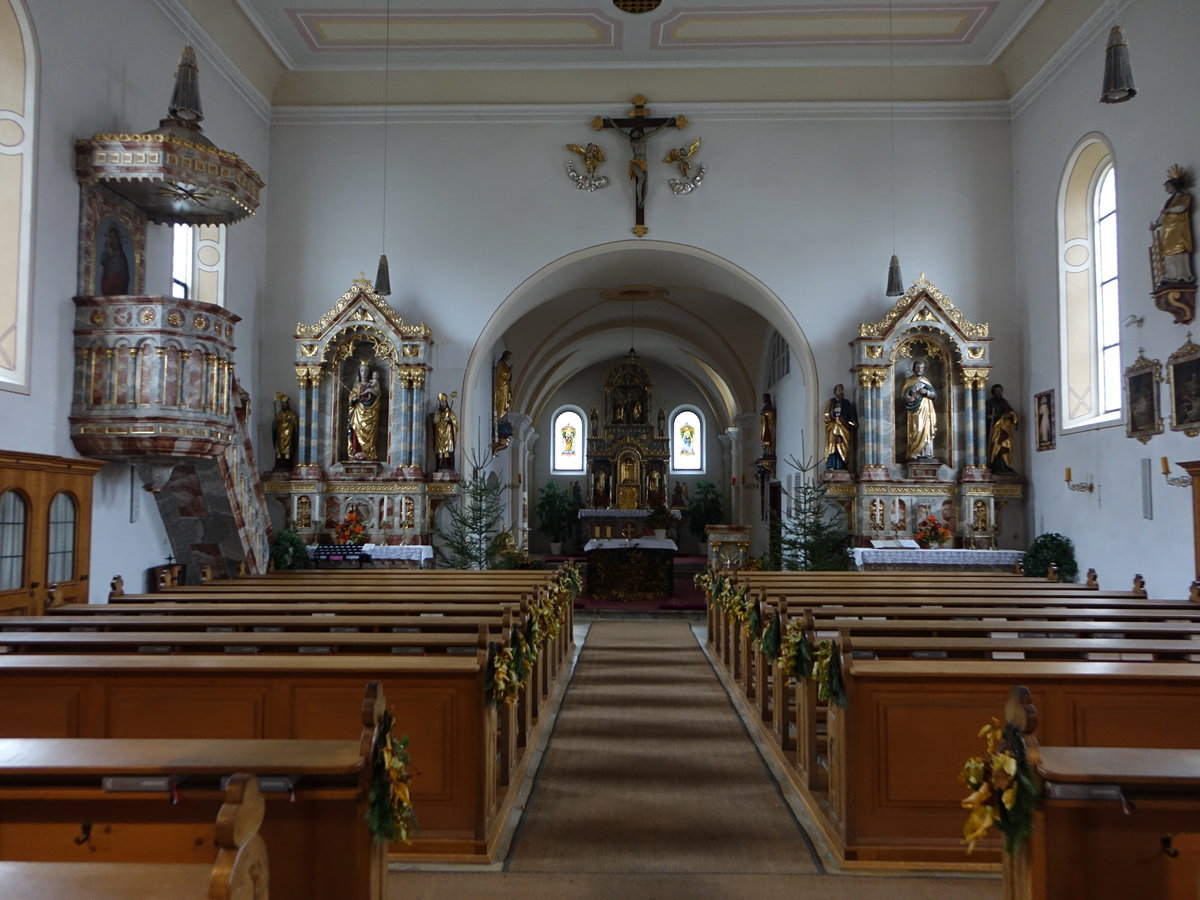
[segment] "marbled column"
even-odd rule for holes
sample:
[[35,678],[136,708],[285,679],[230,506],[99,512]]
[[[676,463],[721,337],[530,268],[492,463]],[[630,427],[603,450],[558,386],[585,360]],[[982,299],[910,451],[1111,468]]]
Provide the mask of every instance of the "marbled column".
[[395,452],[395,463],[402,466],[412,464],[412,407],[413,403],[411,379],[403,369],[397,372],[395,383],[396,387],[393,402],[393,419],[389,429],[396,439],[393,445]]
[[976,437],[976,402],[975,391],[973,387],[973,380],[968,379],[963,393],[963,414],[965,422],[964,437],[964,466],[977,466],[977,457],[978,451]]
[[[413,384],[411,405],[412,413],[412,430],[409,445],[409,453],[412,464],[427,468],[423,459],[424,449],[426,445],[425,424],[425,371],[417,369],[413,372],[412,379]],[[430,469],[436,468],[436,462],[431,462]]]
[[297,456],[297,465],[307,465],[311,463],[312,455],[310,443],[312,438],[312,428],[310,393],[307,377],[297,370],[297,411],[298,417]]

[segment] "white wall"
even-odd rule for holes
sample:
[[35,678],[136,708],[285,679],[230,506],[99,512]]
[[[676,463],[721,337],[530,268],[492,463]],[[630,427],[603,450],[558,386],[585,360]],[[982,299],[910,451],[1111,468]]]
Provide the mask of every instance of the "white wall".
[[[1081,137],[1096,130],[1106,135],[1114,149],[1118,190],[1121,315],[1144,316],[1145,326],[1122,329],[1122,365],[1130,365],[1144,346],[1147,357],[1163,361],[1184,343],[1187,329],[1153,306],[1147,256],[1150,222],[1156,218],[1166,197],[1161,186],[1172,163],[1200,170],[1200,69],[1190,63],[1200,42],[1200,5],[1191,0],[1136,0],[1119,17],[1129,43],[1138,96],[1123,104],[1107,105],[1098,102],[1110,18],[1095,23],[1094,33],[1021,111],[1014,120],[1015,215],[1018,282],[1016,294],[1023,308],[1024,366],[1029,374],[1022,393],[1007,391],[1015,406],[1029,416],[1033,394],[1054,387],[1060,404],[1056,198],[1067,156]],[[1096,566],[1104,586],[1125,587],[1136,571],[1145,574],[1152,596],[1183,596],[1193,576],[1191,490],[1168,486],[1161,474],[1160,456],[1174,461],[1200,459],[1200,444],[1169,428],[1167,386],[1162,387],[1165,433],[1144,444],[1125,436],[1125,424],[1058,436],[1055,451],[1033,452],[1033,426],[1024,429],[1025,458],[1032,458],[1032,534],[1055,530],[1074,540],[1081,569]],[[1153,520],[1142,519],[1141,459],[1152,459]],[[1091,476],[1098,489],[1092,494],[1067,491],[1063,471],[1069,466],[1076,481]]]
[[[68,426],[72,392],[73,327],[80,193],[74,174],[74,141],[103,132],[140,132],[152,130],[165,115],[185,37],[152,0],[26,2],[35,28],[38,53],[37,159],[33,267],[33,352],[29,395],[0,391],[1,446],[5,449],[76,457]],[[162,562],[170,547],[152,497],[138,487],[133,498],[138,521],[131,522],[128,466],[110,463],[96,476],[91,570],[93,601],[106,596],[110,578],[119,572],[135,587],[140,571]],[[228,306],[244,318],[238,329],[238,377],[254,394],[258,307],[262,294],[265,221],[260,217],[233,227],[229,242]],[[205,133],[219,146],[237,152],[266,179],[267,126],[202,51],[199,58]],[[170,241],[167,226],[150,226],[146,257],[148,293],[170,293]]]

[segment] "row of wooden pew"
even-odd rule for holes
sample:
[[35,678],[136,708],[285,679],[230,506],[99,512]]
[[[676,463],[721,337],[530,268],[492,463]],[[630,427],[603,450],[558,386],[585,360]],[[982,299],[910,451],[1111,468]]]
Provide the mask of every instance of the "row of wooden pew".
[[[964,759],[976,752],[977,731],[998,713],[1014,683],[1027,684],[1038,707],[1046,711],[1039,726],[1044,741],[1066,746],[1200,747],[1200,680],[1200,607],[1185,601],[1149,601],[1141,578],[1127,591],[1102,590],[1093,577],[1079,585],[1053,583],[1013,575],[961,573],[785,573],[747,572],[707,582],[709,652],[797,791],[829,847],[850,868],[897,867],[995,870],[1001,858],[998,841],[985,842],[968,857],[961,842],[963,788],[955,779]],[[797,656],[815,661],[815,671],[802,678],[779,667]]]
[[[0,747],[6,738],[69,744],[78,739],[118,739],[117,745],[200,743],[227,754],[239,744],[294,744],[300,757],[275,748],[297,797],[323,792],[317,774],[302,766],[306,747],[352,736],[365,683],[380,682],[399,730],[410,737],[412,796],[420,824],[409,845],[395,843],[372,856],[352,821],[312,810],[273,824],[270,803],[264,832],[270,849],[273,835],[311,833],[316,816],[332,821],[328,848],[310,847],[295,856],[296,866],[271,878],[278,895],[292,897],[381,897],[384,850],[407,861],[482,862],[492,859],[515,804],[539,734],[549,727],[550,701],[572,656],[572,579],[569,572],[350,571],[325,570],[259,576],[141,595],[126,595],[117,581],[108,604],[56,608],[39,618],[0,618]],[[497,657],[515,643],[526,652],[527,676],[503,697],[489,697]],[[331,858],[357,860],[356,881],[318,871]],[[39,858],[10,855],[11,842],[0,822],[0,859]],[[196,783],[184,756],[177,772]],[[0,798],[0,820],[9,806]]]

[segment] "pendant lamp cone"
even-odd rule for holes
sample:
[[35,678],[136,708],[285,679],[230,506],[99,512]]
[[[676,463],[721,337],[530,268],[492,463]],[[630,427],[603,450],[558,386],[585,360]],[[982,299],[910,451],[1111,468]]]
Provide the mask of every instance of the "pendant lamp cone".
[[1100,99],[1104,103],[1118,103],[1127,101],[1137,94],[1133,80],[1128,47],[1121,27],[1115,25],[1110,32],[1106,52],[1102,95]]
[[904,295],[903,283],[898,256],[894,253],[891,257],[888,270],[886,296],[893,297]]
[[391,294],[389,267],[387,257],[384,252],[380,257],[376,276],[374,284],[375,288],[375,293],[381,296],[386,296]]

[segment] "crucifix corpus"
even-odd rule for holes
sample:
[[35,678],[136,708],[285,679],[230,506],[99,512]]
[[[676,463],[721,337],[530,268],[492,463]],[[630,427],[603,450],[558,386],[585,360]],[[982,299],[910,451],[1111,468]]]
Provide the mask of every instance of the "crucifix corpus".
[[632,231],[638,237],[644,236],[649,230],[645,225],[645,201],[648,179],[647,144],[652,137],[669,127],[683,129],[687,127],[688,122],[685,116],[661,117],[651,116],[644,96],[639,94],[633,98],[633,107],[626,117],[615,118],[596,116],[591,123],[594,130],[613,129],[625,137],[629,142],[632,154],[628,164],[628,177],[633,182],[635,201],[635,225]]

